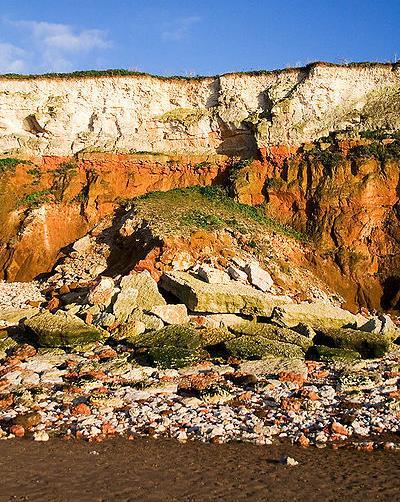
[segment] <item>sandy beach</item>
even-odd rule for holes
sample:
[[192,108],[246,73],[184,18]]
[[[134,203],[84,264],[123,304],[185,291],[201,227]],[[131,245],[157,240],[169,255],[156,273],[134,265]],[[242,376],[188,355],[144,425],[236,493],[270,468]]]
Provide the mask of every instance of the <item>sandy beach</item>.
[[[339,450],[311,448],[305,449],[282,443],[270,446],[257,446],[243,443],[215,445],[196,442],[181,444],[175,441],[142,439],[131,441],[116,439],[97,444],[73,440],[69,441],[52,440],[45,444],[24,440],[0,441],[1,475],[0,501],[131,501],[135,500],[164,501],[181,500],[188,501],[221,500],[307,501],[372,500],[397,500],[399,495],[398,474],[400,466],[399,451],[360,452],[352,450]],[[281,459],[289,455],[298,461],[299,465],[292,467],[282,464]]]

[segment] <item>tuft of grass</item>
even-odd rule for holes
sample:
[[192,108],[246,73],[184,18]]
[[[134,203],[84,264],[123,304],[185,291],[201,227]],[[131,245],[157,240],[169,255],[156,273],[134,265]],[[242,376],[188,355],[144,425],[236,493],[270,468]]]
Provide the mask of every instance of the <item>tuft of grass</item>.
[[193,210],[181,216],[181,223],[185,225],[211,230],[214,230],[222,228],[225,226],[225,222],[217,216],[208,214],[202,211],[197,210]]
[[400,159],[400,140],[396,140],[391,143],[386,144],[379,142],[374,142],[369,145],[365,145],[357,146],[351,149],[350,154],[353,158],[360,159],[368,158],[372,157],[378,160],[383,163],[389,160]]
[[45,203],[52,201],[52,196],[53,194],[51,189],[44,189],[46,190],[37,191],[27,195],[27,196],[20,201],[20,205],[25,206],[33,207],[37,207]]
[[31,164],[31,162],[29,161],[13,158],[4,158],[0,159],[0,174],[4,173],[11,170],[14,170],[17,165],[22,164]]

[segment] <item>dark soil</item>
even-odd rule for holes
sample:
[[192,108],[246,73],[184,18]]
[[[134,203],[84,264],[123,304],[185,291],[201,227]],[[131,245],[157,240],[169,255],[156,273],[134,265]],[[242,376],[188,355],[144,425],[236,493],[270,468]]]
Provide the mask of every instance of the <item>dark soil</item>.
[[[256,446],[248,444],[225,444],[221,445],[196,443],[180,444],[176,441],[143,439],[131,441],[116,439],[97,444],[74,441],[52,440],[46,443],[38,443],[28,440],[0,441],[1,476],[0,501],[132,501],[136,500],[157,501],[253,500],[274,501],[333,501],[400,500],[400,487],[398,477],[400,470],[400,453],[393,451],[359,452],[352,450],[339,450],[310,448],[304,449],[286,444],[267,446]],[[287,454],[301,463],[295,467],[284,466],[279,460]]]

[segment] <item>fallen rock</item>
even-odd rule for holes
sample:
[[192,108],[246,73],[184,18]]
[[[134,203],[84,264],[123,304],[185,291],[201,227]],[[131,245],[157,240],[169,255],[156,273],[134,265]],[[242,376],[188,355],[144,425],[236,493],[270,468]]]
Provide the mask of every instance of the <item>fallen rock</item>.
[[135,320],[142,322],[145,326],[145,330],[149,331],[150,330],[158,330],[164,327],[163,321],[158,317],[150,313],[144,312],[140,309],[135,309],[129,317],[128,322]]
[[184,272],[170,272],[163,274],[161,281],[162,287],[177,297],[193,312],[233,313],[256,314],[270,316],[275,306],[291,302],[290,297],[266,294],[251,287],[237,283],[225,284],[209,284],[199,280],[188,273]]
[[20,321],[31,318],[39,312],[39,308],[34,308],[0,308],[0,321],[2,321],[9,326],[14,325],[18,325]]
[[56,315],[46,311],[31,318],[23,322],[24,326],[33,332],[36,336],[39,345],[46,347],[75,347],[79,345],[98,341],[104,339],[108,334],[93,326],[89,326],[76,316],[60,311]]
[[201,265],[197,271],[197,274],[201,279],[210,284],[230,284],[230,278],[228,274],[221,270],[210,267],[206,265]]
[[311,347],[314,343],[309,338],[287,328],[265,323],[259,323],[248,321],[244,321],[238,325],[230,327],[230,330],[237,335],[246,335],[263,337],[269,339],[293,344],[299,346],[305,351]]
[[244,271],[246,272],[249,282],[254,286],[264,292],[269,291],[273,285],[273,281],[269,273],[261,268],[258,264],[254,263],[250,263],[245,266]]
[[230,265],[227,270],[228,275],[234,280],[242,282],[247,283],[248,278],[246,272],[245,272],[239,268],[234,266],[235,265]]
[[189,322],[189,317],[187,311],[186,305],[182,304],[175,304],[171,305],[161,305],[153,307],[150,312],[161,319],[165,324],[174,325],[181,324],[185,324]]
[[204,325],[208,327],[225,327],[236,326],[247,320],[235,314],[207,314],[205,317],[205,321]]
[[348,362],[350,363],[361,359],[361,356],[359,352],[350,349],[338,348],[334,348],[321,345],[317,345],[312,347],[307,353],[307,357],[318,361],[329,362]]
[[113,338],[117,340],[126,340],[130,342],[133,341],[140,335],[146,331],[146,327],[144,323],[137,319],[131,319],[126,323],[120,326],[117,332],[113,334]]
[[202,347],[202,338],[199,332],[190,327],[175,325],[171,325],[157,331],[143,334],[137,337],[133,344],[137,348],[146,348],[150,358],[154,364],[163,368],[178,368],[186,366],[202,359],[208,356]]
[[117,296],[115,302],[113,306],[113,313],[117,321],[123,323],[127,320],[130,315],[137,307],[137,301],[139,292],[136,288],[130,287],[123,287]]
[[101,277],[99,283],[89,292],[87,300],[89,304],[94,305],[98,305],[104,307],[110,305],[112,299],[115,293],[115,287],[113,279],[109,277]]
[[359,315],[355,315],[348,311],[330,304],[321,301],[312,303],[304,302],[297,304],[294,303],[276,307],[272,314],[272,321],[283,326],[291,328],[303,323],[315,329],[324,327],[331,328],[340,328],[344,326],[357,326],[366,319]]
[[374,358],[381,357],[389,350],[391,343],[389,339],[379,334],[370,333],[348,328],[337,329],[333,328],[317,331],[318,334],[317,339],[318,342],[329,347],[343,349],[349,349],[360,353],[363,358]]
[[305,354],[303,350],[298,346],[293,344],[282,342],[275,340],[271,340],[259,335],[244,335],[226,342],[225,343],[225,347],[229,354],[240,359],[261,359],[269,356],[295,358],[304,358]]
[[159,292],[156,281],[153,279],[148,271],[144,271],[139,273],[135,272],[123,277],[120,284],[121,292],[122,292],[126,289],[134,288],[139,292],[136,300],[137,307],[141,308],[141,309],[150,311],[154,306],[167,304],[165,300]]
[[400,335],[400,330],[395,324],[392,320],[389,315],[385,314],[380,315],[370,319],[364,324],[359,327],[359,330],[376,334],[381,334],[382,336],[386,336],[392,340],[397,339]]

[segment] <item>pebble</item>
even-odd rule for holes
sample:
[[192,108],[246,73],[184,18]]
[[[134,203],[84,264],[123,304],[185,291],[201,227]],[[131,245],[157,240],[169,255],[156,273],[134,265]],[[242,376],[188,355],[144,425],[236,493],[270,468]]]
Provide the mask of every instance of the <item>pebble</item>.
[[35,441],[45,442],[49,440],[49,436],[47,432],[43,430],[41,430],[34,433],[33,437]]

